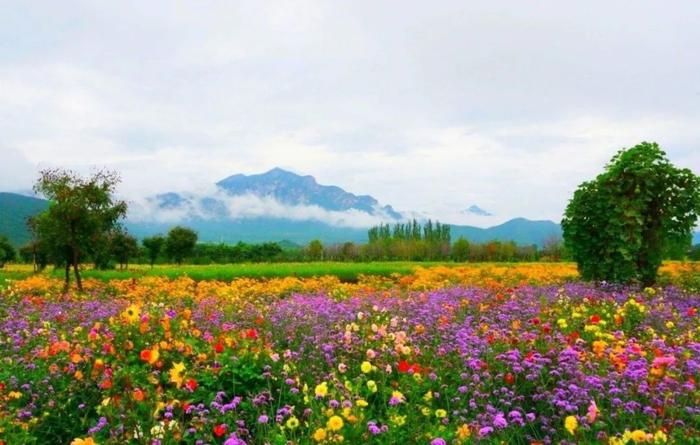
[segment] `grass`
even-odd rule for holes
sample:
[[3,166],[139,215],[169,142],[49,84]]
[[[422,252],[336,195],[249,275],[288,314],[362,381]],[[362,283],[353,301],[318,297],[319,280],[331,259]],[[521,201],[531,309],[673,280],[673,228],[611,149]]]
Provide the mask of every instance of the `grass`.
[[[287,277],[287,276],[308,277],[327,275],[337,276],[341,281],[352,282],[357,281],[359,275],[367,275],[388,276],[394,274],[406,275],[411,273],[419,266],[427,267],[441,264],[446,265],[459,263],[417,262],[377,262],[357,263],[335,262],[310,262],[308,263],[251,263],[220,265],[157,265],[152,269],[146,265],[131,265],[128,270],[99,270],[88,268],[82,271],[82,276],[86,278],[94,278],[102,280],[119,279],[126,279],[145,276],[161,276],[172,278],[187,276],[196,280],[214,280],[229,281],[239,277],[260,278]],[[19,279],[32,274],[31,266],[23,265],[8,265],[5,270],[0,270],[0,282],[4,279]],[[63,270],[48,268],[45,274],[58,278],[63,278]]]

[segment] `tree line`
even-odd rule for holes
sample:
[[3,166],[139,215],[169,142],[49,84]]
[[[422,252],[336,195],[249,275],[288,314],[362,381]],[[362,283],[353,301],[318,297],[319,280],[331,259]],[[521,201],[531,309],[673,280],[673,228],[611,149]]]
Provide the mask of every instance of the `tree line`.
[[[20,256],[38,269],[52,263],[65,271],[65,287],[69,286],[72,272],[78,288],[82,290],[80,264],[92,261],[96,267],[109,267],[116,262],[120,268],[127,268],[130,261],[154,263],[165,260],[180,264],[186,261],[199,264],[269,261],[365,261],[384,260],[439,261],[524,261],[574,259],[583,278],[588,280],[649,285],[654,283],[662,258],[700,260],[700,246],[690,247],[692,231],[700,215],[700,178],[691,171],[674,167],[657,144],[644,142],[632,148],[619,151],[598,177],[580,185],[567,207],[562,223],[563,241],[554,237],[545,241],[543,246],[520,246],[512,242],[492,241],[485,243],[472,243],[462,237],[452,243],[449,225],[429,220],[422,224],[415,220],[392,225],[384,224],[369,228],[367,244],[344,243],[325,246],[318,239],[299,249],[283,249],[276,243],[223,245],[198,243],[197,234],[189,228],[176,226],[166,234],[145,238],[140,243],[120,225],[127,212],[127,204],[113,195],[120,178],[114,172],[100,171],[87,178],[66,170],[52,169],[41,171],[33,190],[49,200],[48,209],[27,221],[33,240],[19,250]],[[17,254],[6,238],[0,237],[0,267],[16,258]]]

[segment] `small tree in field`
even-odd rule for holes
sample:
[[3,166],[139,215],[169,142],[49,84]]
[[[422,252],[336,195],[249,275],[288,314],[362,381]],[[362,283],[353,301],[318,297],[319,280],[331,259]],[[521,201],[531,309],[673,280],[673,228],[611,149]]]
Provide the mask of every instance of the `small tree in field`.
[[662,150],[654,143],[643,142],[635,147],[619,151],[596,179],[580,185],[567,207],[562,225],[566,247],[570,249],[584,279],[618,282],[638,282],[644,285],[654,284],[665,251],[670,245],[687,239],[700,213],[700,179],[690,170],[677,168],[671,164]]
[[308,254],[310,259],[314,261],[320,261],[323,257],[324,249],[323,245],[320,240],[316,239],[311,241],[308,245]]
[[111,252],[114,257],[120,264],[120,269],[128,268],[129,260],[138,254],[138,243],[136,238],[121,230],[116,230],[111,237]]
[[70,267],[73,267],[78,290],[83,291],[79,268],[80,264],[104,238],[105,234],[115,228],[119,220],[125,216],[127,208],[126,202],[113,199],[113,193],[120,179],[114,172],[100,171],[85,179],[72,172],[58,169],[40,171],[40,176],[34,187],[35,192],[46,197],[50,202],[49,208],[32,220],[32,224],[40,242],[44,245],[56,264],[65,264],[65,287],[68,288],[70,279]]
[[469,241],[463,237],[459,237],[452,246],[451,251],[451,256],[454,261],[462,262],[466,261],[469,257],[470,245]]
[[150,263],[152,269],[154,264],[162,250],[167,240],[161,235],[156,235],[151,237],[147,237],[142,240],[142,245],[146,248]]
[[7,238],[3,236],[0,236],[0,268],[3,268],[6,262],[13,261],[16,257],[16,251]]
[[196,232],[188,228],[180,226],[176,226],[169,231],[165,244],[166,253],[171,258],[179,265],[181,264],[184,258],[192,255],[198,237]]

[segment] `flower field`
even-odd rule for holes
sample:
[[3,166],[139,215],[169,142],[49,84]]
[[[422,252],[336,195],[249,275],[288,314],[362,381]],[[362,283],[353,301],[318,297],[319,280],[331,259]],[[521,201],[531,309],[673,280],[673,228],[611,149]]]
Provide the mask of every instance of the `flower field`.
[[[0,293],[0,443],[9,444],[351,444],[469,444],[700,443],[700,293],[691,285],[639,290],[577,283],[575,268],[569,264],[533,264],[518,266],[443,267],[419,268],[407,276],[365,276],[349,284],[334,277],[215,280],[194,281],[188,278],[147,277],[118,280],[87,280],[85,294],[63,293],[60,280],[38,275],[11,282]],[[672,264],[664,269],[665,283],[696,283],[697,269]]]

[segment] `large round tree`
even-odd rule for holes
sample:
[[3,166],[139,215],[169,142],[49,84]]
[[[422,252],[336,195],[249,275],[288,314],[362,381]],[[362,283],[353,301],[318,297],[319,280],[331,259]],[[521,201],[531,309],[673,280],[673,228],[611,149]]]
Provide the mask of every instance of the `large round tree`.
[[606,167],[604,172],[591,181],[581,184],[568,204],[562,224],[566,246],[570,249],[584,279],[626,283],[637,282],[647,286],[654,283],[665,252],[670,245],[688,240],[700,213],[700,178],[690,170],[674,167],[656,143],[643,142],[635,147],[619,151]]

